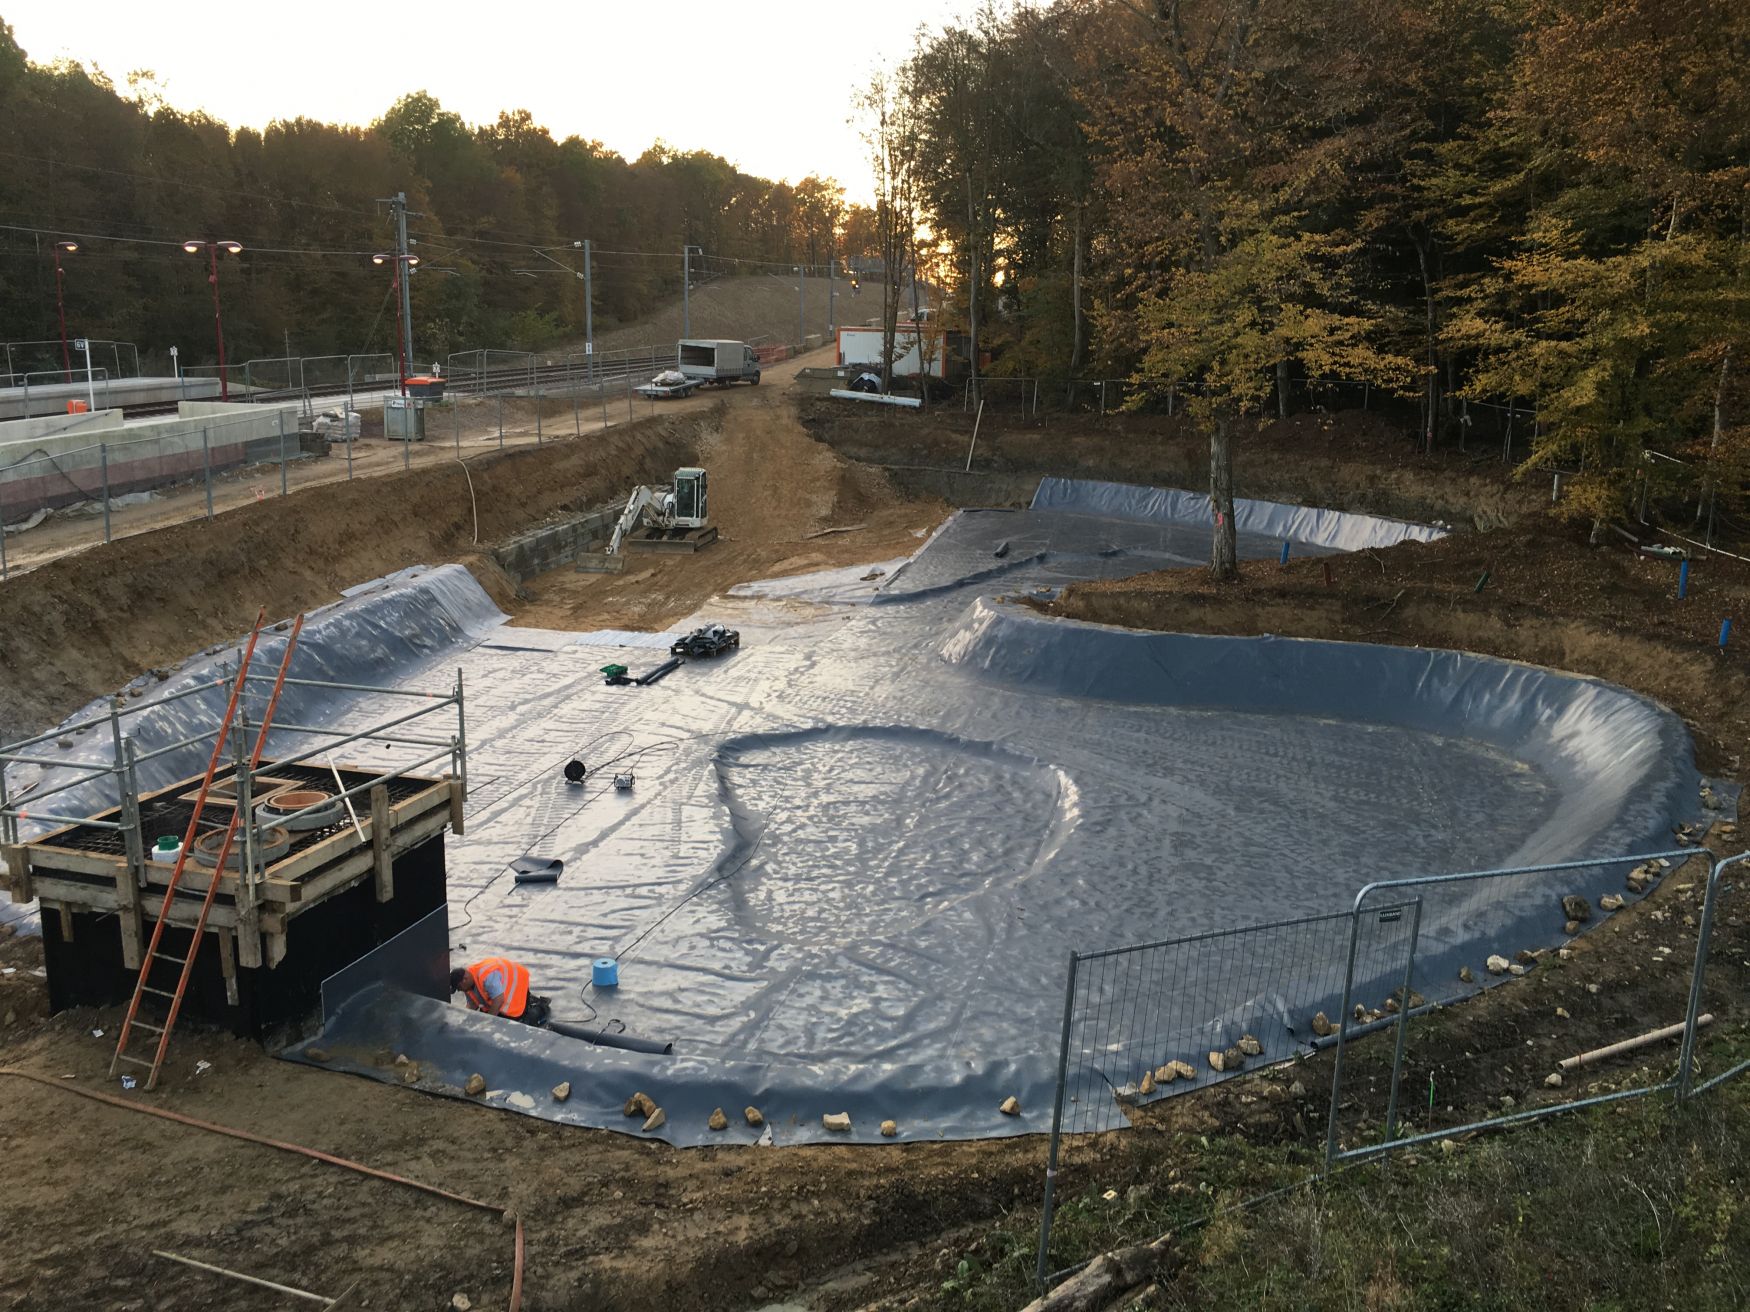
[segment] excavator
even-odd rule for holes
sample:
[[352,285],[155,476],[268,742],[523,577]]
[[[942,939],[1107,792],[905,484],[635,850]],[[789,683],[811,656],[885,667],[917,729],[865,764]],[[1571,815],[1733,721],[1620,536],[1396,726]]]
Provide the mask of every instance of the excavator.
[[614,529],[606,553],[616,556],[627,534],[642,526],[653,531],[639,545],[660,547],[668,543],[682,550],[693,550],[716,539],[716,530],[707,528],[707,472],[700,468],[682,468],[675,471],[672,485],[641,485],[633,489]]

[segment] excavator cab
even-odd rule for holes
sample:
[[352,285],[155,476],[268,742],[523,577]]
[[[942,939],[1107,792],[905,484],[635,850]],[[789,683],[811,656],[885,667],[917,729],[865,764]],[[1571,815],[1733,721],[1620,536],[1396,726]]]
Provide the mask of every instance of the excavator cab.
[[677,524],[688,527],[699,527],[704,525],[708,517],[707,504],[707,472],[701,468],[682,468],[675,471],[674,480],[674,517]]

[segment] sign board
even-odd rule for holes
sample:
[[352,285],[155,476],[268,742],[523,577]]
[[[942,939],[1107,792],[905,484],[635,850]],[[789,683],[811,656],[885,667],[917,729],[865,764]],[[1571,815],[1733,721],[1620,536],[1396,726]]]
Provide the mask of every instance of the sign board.
[[593,355],[593,341],[589,342],[586,342],[585,349],[586,356]]
[[82,352],[89,352],[88,340],[84,338],[78,338],[74,340],[73,349]]

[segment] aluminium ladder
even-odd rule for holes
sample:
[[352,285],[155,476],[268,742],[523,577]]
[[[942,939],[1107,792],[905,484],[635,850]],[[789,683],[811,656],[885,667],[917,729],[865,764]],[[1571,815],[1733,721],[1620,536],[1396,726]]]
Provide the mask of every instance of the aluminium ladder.
[[[262,609],[249,639],[194,807],[150,940],[143,956],[134,994],[123,1022],[110,1069],[112,1077],[122,1062],[147,1068],[146,1090],[155,1089],[204,933],[208,917],[225,870],[239,825],[253,820],[242,815],[243,789],[235,799],[184,957],[159,950],[188,860],[192,854],[202,816],[245,686],[266,610]],[[288,636],[279,669],[246,767],[252,773],[258,767],[305,617],[299,614]],[[127,1049],[135,1028],[157,1036],[157,1045],[150,1060],[129,1055]],[[138,1019],[141,1002],[149,995],[169,1001],[162,1026]],[[153,963],[162,961],[181,968],[172,990],[149,984]],[[240,886],[247,882],[248,871],[241,871]]]

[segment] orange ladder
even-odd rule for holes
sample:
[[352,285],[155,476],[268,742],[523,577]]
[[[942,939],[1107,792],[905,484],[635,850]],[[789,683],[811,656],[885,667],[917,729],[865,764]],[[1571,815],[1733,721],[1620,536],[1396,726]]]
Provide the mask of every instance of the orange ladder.
[[[168,1051],[172,1031],[189,983],[210,912],[240,823],[245,822],[242,791],[234,800],[229,820],[184,957],[159,951],[186,866],[192,854],[204,810],[242,696],[265,614],[263,609],[250,636],[176,862],[141,965],[136,987],[121,1029],[110,1070],[112,1077],[123,1062],[148,1068],[146,1090],[154,1089]],[[299,614],[290,632],[272,691],[247,764],[251,774],[258,767],[305,617]],[[150,1060],[129,1055],[126,1051],[135,1028],[157,1036],[157,1045]],[[140,1006],[147,995],[169,1000],[162,1027],[139,1019]],[[173,989],[158,988],[149,983],[154,962],[164,961],[181,968]]]

